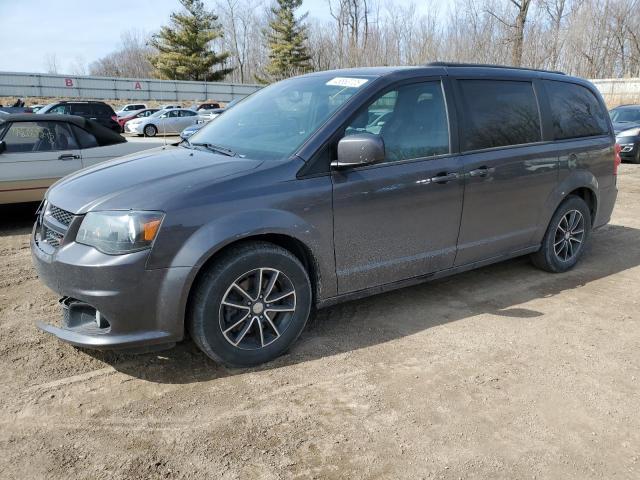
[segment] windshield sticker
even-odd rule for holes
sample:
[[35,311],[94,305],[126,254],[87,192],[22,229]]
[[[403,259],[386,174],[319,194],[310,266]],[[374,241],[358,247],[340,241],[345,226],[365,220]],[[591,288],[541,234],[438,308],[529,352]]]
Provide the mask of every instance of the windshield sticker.
[[356,78],[344,77],[336,77],[325,83],[329,86],[336,86],[352,88],[359,88],[369,80],[367,79]]

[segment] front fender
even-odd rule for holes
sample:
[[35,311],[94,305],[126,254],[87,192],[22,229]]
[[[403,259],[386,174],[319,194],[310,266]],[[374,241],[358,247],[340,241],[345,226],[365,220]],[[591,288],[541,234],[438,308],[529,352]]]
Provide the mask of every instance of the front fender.
[[183,293],[185,302],[192,284],[202,266],[214,255],[226,246],[238,241],[261,235],[272,234],[284,235],[294,239],[305,245],[313,257],[317,275],[318,298],[336,295],[337,288],[332,247],[321,242],[323,236],[318,228],[291,212],[274,209],[260,209],[230,214],[217,218],[195,230],[181,246],[171,261],[168,267],[191,267],[192,272]]

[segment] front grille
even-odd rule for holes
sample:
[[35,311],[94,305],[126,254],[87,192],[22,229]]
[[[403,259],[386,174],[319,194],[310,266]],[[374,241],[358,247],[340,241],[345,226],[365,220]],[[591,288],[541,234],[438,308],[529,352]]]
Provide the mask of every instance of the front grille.
[[44,233],[44,241],[50,245],[55,248],[59,247],[60,244],[64,236],[46,227],[43,227]]
[[62,224],[68,227],[72,220],[74,215],[70,212],[64,210],[52,205],[50,205],[46,213]]
[[41,244],[45,244],[52,248],[57,249],[63,242],[65,235],[73,220],[74,214],[53,205],[49,204],[44,206],[44,211],[42,211],[38,217],[35,239],[36,243]]

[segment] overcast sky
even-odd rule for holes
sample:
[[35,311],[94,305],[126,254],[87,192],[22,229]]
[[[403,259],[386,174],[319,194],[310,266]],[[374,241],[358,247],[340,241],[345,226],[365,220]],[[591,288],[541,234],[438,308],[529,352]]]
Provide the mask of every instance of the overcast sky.
[[[46,56],[56,54],[59,73],[72,73],[77,62],[87,64],[111,52],[118,46],[121,32],[133,29],[148,33],[154,32],[167,22],[171,12],[180,8],[177,0],[0,0],[0,18],[2,22],[0,28],[0,71],[33,72],[45,72],[47,67]],[[308,11],[310,17],[329,19],[327,0],[304,0],[301,12]],[[437,0],[413,2],[422,10],[429,4],[436,4]],[[409,4],[411,0],[395,0],[399,4]],[[207,5],[213,5],[214,1],[207,1]]]

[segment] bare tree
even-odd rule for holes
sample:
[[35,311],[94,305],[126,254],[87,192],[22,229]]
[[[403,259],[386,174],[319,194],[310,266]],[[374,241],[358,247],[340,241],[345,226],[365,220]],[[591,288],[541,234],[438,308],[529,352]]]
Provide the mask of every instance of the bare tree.
[[54,53],[49,53],[44,56],[44,61],[46,72],[52,74],[58,74],[59,72],[57,55]]
[[153,49],[148,45],[147,40],[143,33],[133,30],[123,32],[120,38],[120,45],[117,50],[94,62],[89,66],[89,70],[92,75],[112,76],[117,77],[149,78],[154,76],[154,70],[149,60],[150,55],[153,53]]

